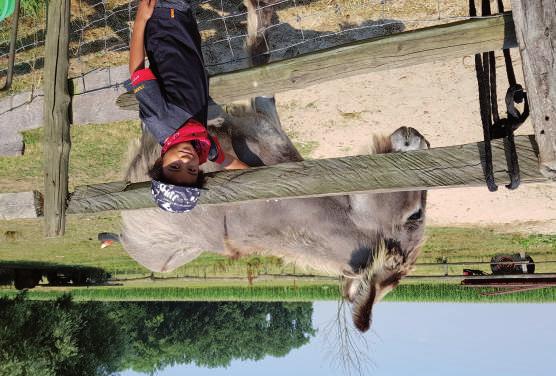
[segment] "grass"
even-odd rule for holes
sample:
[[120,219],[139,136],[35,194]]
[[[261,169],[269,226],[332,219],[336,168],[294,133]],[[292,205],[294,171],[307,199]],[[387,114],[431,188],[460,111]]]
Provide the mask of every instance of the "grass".
[[[37,220],[22,220],[0,221],[0,262],[36,263],[89,266],[102,268],[116,276],[129,277],[149,275],[149,271],[139,265],[126,254],[120,244],[115,244],[102,250],[96,236],[100,232],[120,232],[119,214],[115,212],[107,212],[93,215],[73,215],[68,217],[66,236],[59,238],[43,239],[42,234],[41,222]],[[495,253],[514,253],[524,250],[536,261],[556,259],[556,235],[540,235],[502,234],[488,229],[470,228],[432,228],[427,229],[427,239],[418,262],[437,262],[444,259],[449,262],[464,261],[489,261]],[[318,273],[311,271],[303,271],[293,265],[284,265],[279,258],[259,257],[255,256],[233,260],[210,253],[205,253],[195,260],[177,269],[172,276],[205,278],[203,277],[226,277],[245,278],[249,275],[254,277],[262,275],[313,275]],[[444,270],[438,266],[419,266],[413,275],[439,275]],[[537,272],[554,271],[555,264],[537,264]],[[449,268],[450,274],[461,274],[463,266],[454,266]],[[488,270],[488,265],[466,267]]]
[[9,261],[21,263],[34,262],[49,264],[96,266],[116,273],[120,270],[146,272],[145,268],[137,270],[137,264],[129,258],[122,248],[118,245],[101,250],[97,238],[98,232],[117,230],[119,226],[119,213],[102,213],[94,217],[85,215],[69,216],[66,227],[67,231],[65,237],[44,239],[42,235],[42,223],[38,220],[24,220],[0,221],[0,236],[4,237],[7,231],[14,231],[16,235],[16,240],[7,240],[3,237],[0,243],[0,252],[2,261]]
[[[337,300],[338,296],[338,285],[309,285],[305,286],[234,286],[188,287],[106,287],[66,289],[62,290],[36,289],[28,292],[30,299],[54,299],[69,291],[75,300],[150,301],[175,301],[180,300],[201,301],[291,301]],[[0,295],[11,296],[17,295],[16,290],[0,290]]]
[[[40,220],[20,220],[0,221],[0,261],[15,263],[22,265],[41,263],[45,266],[54,264],[67,266],[76,265],[96,267],[102,268],[116,277],[133,277],[150,275],[150,271],[138,264],[128,256],[120,244],[115,244],[102,250],[96,236],[100,232],[120,232],[119,212],[107,212],[94,215],[75,215],[69,216],[66,225],[66,233],[64,237],[44,239],[42,235],[42,228]],[[195,260],[165,276],[187,276],[200,278],[217,276],[240,277],[263,275],[269,275],[304,274],[292,265],[284,265],[280,259],[273,257],[250,257],[233,260],[207,252]],[[7,240],[6,233],[12,234]]]
[[[418,262],[437,262],[444,259],[448,262],[475,261],[488,262],[493,255],[500,253],[512,254],[524,251],[536,261],[549,260],[556,260],[556,235],[527,235],[515,233],[501,233],[489,228],[436,227],[427,229],[426,240]],[[555,272],[556,264],[538,264],[535,272]],[[418,267],[414,274],[428,274],[429,267]],[[449,272],[461,274],[462,266],[449,267]],[[480,267],[470,267],[487,271],[489,266],[485,265]]]
[[343,119],[345,119],[349,121],[356,120],[361,120],[363,113],[362,111],[352,112],[344,112],[340,110],[338,110]]
[[[152,286],[142,286],[128,287],[124,286],[80,288],[37,288],[27,292],[29,299],[55,299],[69,292],[76,301],[94,300],[117,301],[246,301],[297,301],[340,300],[340,291],[337,283],[326,283],[322,284],[291,282],[287,285],[269,283],[251,286],[243,285],[188,286],[188,285],[162,287]],[[556,302],[556,288],[547,288],[508,295],[486,296],[480,295],[478,290],[458,285],[437,283],[413,283],[401,285],[386,296],[384,300],[392,302],[442,302],[465,303],[552,303]],[[13,289],[4,289],[0,291],[0,296],[13,297],[19,293]],[[493,291],[493,289],[484,288],[480,291]]]
[[319,142],[310,140],[304,141],[300,140],[300,136],[296,131],[292,130],[286,130],[286,133],[296,148],[304,159],[311,159],[313,151],[319,147]]
[[319,143],[316,141],[292,141],[295,147],[299,152],[304,159],[310,159],[311,155],[312,155],[313,151],[319,147]]
[[[70,190],[79,185],[89,184],[120,180],[122,176],[122,167],[130,140],[140,136],[140,126],[138,121],[123,121],[114,123],[90,126],[71,126],[71,132],[72,146],[70,154],[69,180]],[[43,129],[35,129],[24,133],[25,155],[17,157],[0,157],[0,192],[8,192],[38,190],[43,190],[43,152],[42,145]]]

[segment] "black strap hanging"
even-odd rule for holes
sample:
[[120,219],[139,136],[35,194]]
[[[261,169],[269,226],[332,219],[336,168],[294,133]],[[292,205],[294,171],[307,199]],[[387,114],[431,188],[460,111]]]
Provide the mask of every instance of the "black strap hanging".
[[[494,51],[487,52],[480,54],[475,54],[475,65],[478,84],[481,119],[483,127],[485,160],[485,178],[489,191],[496,191],[498,187],[495,182],[492,160],[492,151],[491,140],[500,138],[504,138],[504,146],[510,179],[510,184],[505,186],[509,189],[516,189],[520,183],[518,158],[515,146],[513,133],[527,118],[529,114],[529,107],[526,93],[521,85],[517,84],[513,68],[509,49],[503,49],[504,58],[509,86],[505,98],[507,113],[507,118],[499,119],[496,85],[496,59]],[[482,16],[491,16],[490,0],[481,0]],[[475,17],[477,13],[474,0],[469,0],[469,12],[471,17]],[[504,12],[503,0],[497,0],[499,14]],[[524,110],[521,114],[514,104],[524,102]]]

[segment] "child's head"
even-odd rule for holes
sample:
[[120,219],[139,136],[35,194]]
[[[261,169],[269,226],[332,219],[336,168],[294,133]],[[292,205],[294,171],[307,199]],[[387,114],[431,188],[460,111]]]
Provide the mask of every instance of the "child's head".
[[190,141],[175,144],[171,147],[160,157],[156,160],[149,172],[150,177],[155,180],[168,184],[181,186],[201,188],[204,180],[203,174],[199,167],[199,158],[197,152]]
[[149,172],[150,177],[153,178],[151,187],[154,200],[161,209],[172,212],[185,212],[193,209],[200,195],[200,189],[204,182],[204,176],[202,172],[199,168],[199,158],[197,152],[191,142],[187,141],[173,145],[158,158]]

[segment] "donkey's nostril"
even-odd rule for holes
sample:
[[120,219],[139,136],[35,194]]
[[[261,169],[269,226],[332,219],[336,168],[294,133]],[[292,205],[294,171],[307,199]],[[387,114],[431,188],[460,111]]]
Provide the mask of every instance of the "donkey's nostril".
[[405,143],[405,146],[409,146],[410,144],[407,140]]

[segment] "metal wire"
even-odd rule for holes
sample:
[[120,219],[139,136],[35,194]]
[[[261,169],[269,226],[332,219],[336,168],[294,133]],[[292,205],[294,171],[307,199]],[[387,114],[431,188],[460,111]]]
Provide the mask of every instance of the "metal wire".
[[[407,9],[403,0],[364,0],[347,2],[323,0],[257,0],[257,13],[273,10],[273,18],[271,23],[260,28],[259,33],[264,39],[267,49],[265,55],[278,58],[285,52],[303,53],[307,50],[325,47],[371,35],[382,35],[432,24],[445,23],[466,19],[465,0],[453,0],[453,4],[442,9],[439,0],[424,0],[421,9]],[[78,6],[73,8],[70,43],[70,78],[83,77],[93,71],[103,68],[110,74],[110,68],[125,64],[133,21],[137,7],[137,0],[78,0]],[[244,67],[248,66],[249,57],[244,50],[244,44],[247,37],[246,28],[247,12],[242,5],[242,0],[201,0],[194,3],[199,29],[204,36],[203,45],[209,70],[221,72],[231,63]],[[15,80],[20,80],[17,90],[29,90],[37,95],[44,58],[45,20],[47,14],[43,8],[37,15],[24,13],[21,19],[20,35],[16,50]],[[3,21],[0,25],[0,79],[7,74],[8,40],[5,32],[9,22]],[[288,33],[286,37],[281,37],[281,33]],[[352,18],[363,21],[351,22]]]

